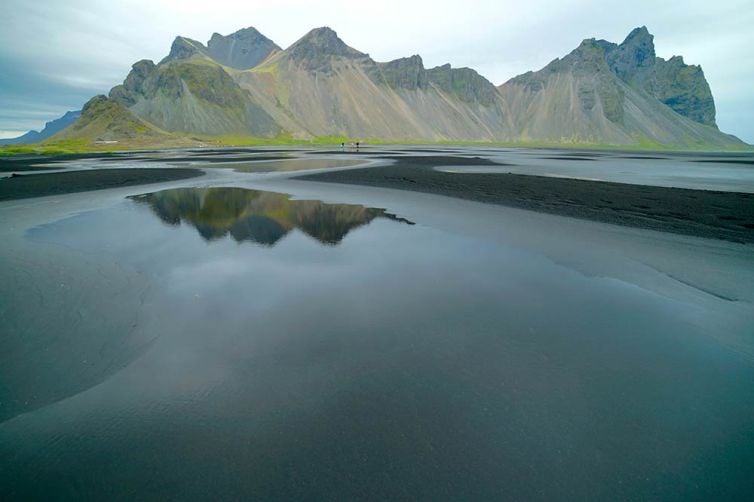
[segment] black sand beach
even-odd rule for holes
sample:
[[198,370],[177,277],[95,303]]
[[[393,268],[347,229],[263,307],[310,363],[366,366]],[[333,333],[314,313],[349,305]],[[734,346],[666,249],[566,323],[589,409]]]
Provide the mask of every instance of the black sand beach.
[[39,155],[40,154],[22,155],[14,155],[0,156],[0,172],[30,171],[52,169],[57,167],[50,167],[50,164],[62,163],[72,161],[92,159],[98,159],[103,161],[110,160],[133,160],[135,154],[123,153],[119,154],[103,153],[82,153],[77,154]]
[[[751,243],[754,172],[749,166],[691,163],[703,156],[619,160],[615,153],[601,152],[591,162],[551,160],[541,151],[499,151],[470,148],[446,153],[390,149],[357,156],[290,154],[290,160],[231,162],[270,154],[255,150],[137,152],[54,163],[56,173],[19,173],[0,180],[0,198],[19,198],[205,176],[169,183],[0,203],[0,471],[0,500],[157,498],[164,499],[368,499],[495,500],[646,500],[749,500],[754,459],[754,339],[754,255]],[[709,240],[580,221],[559,215],[714,237]],[[350,167],[365,160],[380,161],[366,167]],[[177,159],[197,160],[167,169]],[[25,159],[28,166],[50,158]]]
[[87,191],[170,181],[196,177],[204,174],[201,170],[185,168],[158,168],[152,169],[130,168],[122,169],[82,170],[54,173],[21,175],[0,179],[0,200],[9,200]]
[[431,166],[454,165],[500,165],[485,159],[449,157],[393,157],[395,165],[312,174],[298,177],[306,180],[382,187],[436,194],[609,223],[743,243],[754,243],[754,194],[684,189],[513,174],[483,173],[452,173],[437,171]]
[[[393,165],[300,175],[298,179],[390,188],[436,194],[609,223],[743,243],[754,243],[754,194],[678,188],[505,173],[459,173],[438,171],[434,167],[453,166],[484,166],[501,167],[514,164],[475,155],[471,150],[467,155],[441,154],[439,150],[421,150],[422,156],[406,149],[400,154],[389,150],[367,152],[376,160],[393,160]],[[129,168],[122,169],[85,170],[35,175],[20,174],[0,180],[0,201],[177,180],[202,175],[201,169],[179,168]],[[283,150],[221,149],[196,152],[192,157],[178,152],[176,156],[146,152],[23,157],[0,159],[0,171],[19,172],[35,170],[66,167],[66,161],[97,159],[107,162],[133,160],[175,163],[190,161],[204,163],[206,168],[216,163],[287,160],[305,164],[305,157],[269,155]],[[561,152],[562,159],[593,160],[607,153]],[[727,156],[715,160],[722,162],[750,162],[748,157]],[[252,164],[256,171],[276,171],[263,162]],[[701,155],[694,162],[709,161]]]

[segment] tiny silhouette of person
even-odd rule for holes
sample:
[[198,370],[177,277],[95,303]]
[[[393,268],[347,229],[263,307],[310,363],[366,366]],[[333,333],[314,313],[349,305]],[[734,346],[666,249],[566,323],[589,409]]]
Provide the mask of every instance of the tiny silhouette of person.
[[345,150],[345,142],[342,142],[341,145],[341,151],[344,152]]
[[357,141],[356,144],[356,149],[358,153],[359,150],[360,142]]

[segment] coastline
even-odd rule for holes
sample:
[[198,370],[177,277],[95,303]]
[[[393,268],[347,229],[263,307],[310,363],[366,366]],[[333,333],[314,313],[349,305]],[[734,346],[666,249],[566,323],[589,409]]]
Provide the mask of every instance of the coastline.
[[63,172],[39,174],[20,175],[0,180],[0,201],[73,193],[170,181],[174,181],[201,176],[205,174],[202,170],[187,168],[117,168],[113,169],[81,170]]
[[415,164],[411,158],[405,158],[392,165],[300,175],[295,179],[312,181],[381,187],[434,194],[601,222],[748,244],[754,243],[754,194],[674,188],[516,174],[490,173],[449,173],[435,170],[431,166]]

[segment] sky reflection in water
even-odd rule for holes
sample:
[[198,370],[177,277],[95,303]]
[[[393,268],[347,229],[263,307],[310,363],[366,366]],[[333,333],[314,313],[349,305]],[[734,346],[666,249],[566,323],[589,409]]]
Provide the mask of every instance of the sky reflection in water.
[[666,297],[605,275],[588,276],[554,262],[539,248],[469,236],[406,221],[378,209],[291,199],[286,195],[233,188],[172,190],[143,195],[109,209],[87,212],[29,230],[26,237],[45,258],[29,300],[6,312],[6,321],[24,320],[35,338],[6,336],[5,346],[16,351],[0,368],[0,377],[15,394],[4,400],[0,428],[0,485],[25,500],[53,493],[62,498],[112,498],[130,494],[166,498],[400,499],[421,496],[431,499],[673,498],[692,485],[696,495],[743,495],[753,459],[754,370],[750,361],[714,340],[705,310],[743,316],[738,305],[702,295],[689,300]]

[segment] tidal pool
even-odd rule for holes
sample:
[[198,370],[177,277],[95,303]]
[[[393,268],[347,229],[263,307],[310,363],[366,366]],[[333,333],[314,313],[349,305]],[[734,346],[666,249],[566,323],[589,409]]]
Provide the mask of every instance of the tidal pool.
[[[0,498],[120,499],[209,498],[305,499],[420,498],[434,499],[733,498],[750,494],[754,452],[754,367],[751,349],[752,307],[744,293],[735,302],[676,281],[665,272],[690,257],[747,281],[750,247],[670,236],[668,265],[656,271],[606,252],[605,234],[628,256],[633,245],[651,247],[654,234],[578,221],[572,232],[566,219],[405,192],[389,205],[323,202],[315,197],[233,187],[185,188],[135,195],[110,205],[31,225],[3,247],[0,392]],[[621,278],[635,266],[643,282]]]
[[231,167],[238,172],[254,173],[275,172],[282,172],[330,168],[353,167],[366,164],[366,161],[358,160],[334,159],[302,158],[283,160],[265,162],[250,162],[241,164],[229,165],[218,165],[218,167]]
[[293,200],[284,194],[230,187],[226,188],[190,188],[174,189],[134,196],[131,199],[148,205],[163,222],[176,226],[184,222],[193,226],[206,241],[221,239],[229,235],[238,242],[248,241],[264,245],[273,245],[295,229],[325,244],[336,245],[352,230],[369,223],[376,218],[385,218],[410,224],[414,223],[386,212],[382,209],[368,208],[359,205],[325,204],[319,201],[309,201]]
[[447,166],[437,167],[439,171],[459,173],[509,173],[568,178],[668,187],[754,193],[754,161],[750,155],[740,158],[707,158],[701,155],[666,154],[661,157],[645,155],[586,153],[584,157],[555,151],[549,154],[514,151],[500,153],[490,157],[506,164],[499,166]]

